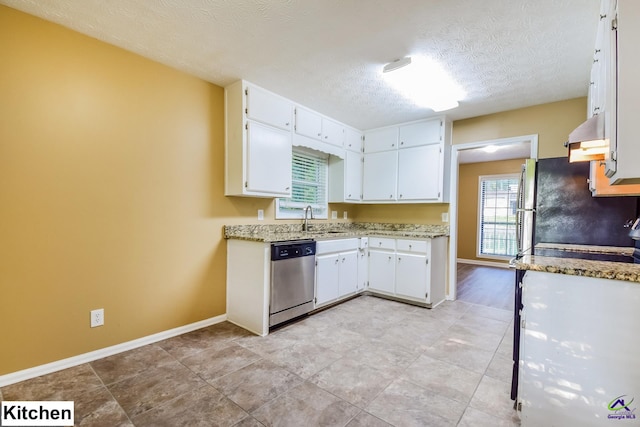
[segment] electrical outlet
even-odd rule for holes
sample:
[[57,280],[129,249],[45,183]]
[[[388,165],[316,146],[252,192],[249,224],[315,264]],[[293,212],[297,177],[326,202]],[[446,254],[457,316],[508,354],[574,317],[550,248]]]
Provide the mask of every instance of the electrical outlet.
[[262,209],[258,209],[257,214],[257,219],[260,221],[264,220],[264,210]]
[[448,212],[444,212],[443,214],[442,212],[441,218],[442,222],[449,222],[449,214]]
[[348,219],[348,215],[347,211],[343,211],[343,219]]
[[91,315],[90,324],[92,328],[104,325],[104,309],[97,309],[91,311]]
[[335,211],[332,211],[331,214],[331,218],[333,219],[337,219],[337,213],[339,212]]

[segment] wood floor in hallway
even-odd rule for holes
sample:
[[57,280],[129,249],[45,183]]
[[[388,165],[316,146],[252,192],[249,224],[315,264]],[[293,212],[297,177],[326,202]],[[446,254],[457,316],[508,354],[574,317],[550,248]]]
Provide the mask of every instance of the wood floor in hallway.
[[514,294],[515,272],[513,269],[477,265],[462,263],[457,263],[457,299],[463,301],[480,305],[507,310],[513,310],[514,304]]

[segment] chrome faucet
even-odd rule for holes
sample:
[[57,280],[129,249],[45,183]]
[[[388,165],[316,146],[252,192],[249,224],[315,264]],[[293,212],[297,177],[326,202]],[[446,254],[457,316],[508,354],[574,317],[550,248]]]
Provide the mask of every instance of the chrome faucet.
[[310,219],[314,219],[313,217],[313,213],[311,205],[307,205],[304,210],[304,219],[302,227],[303,232],[304,231],[309,231],[308,218],[307,216],[309,212],[310,214]]

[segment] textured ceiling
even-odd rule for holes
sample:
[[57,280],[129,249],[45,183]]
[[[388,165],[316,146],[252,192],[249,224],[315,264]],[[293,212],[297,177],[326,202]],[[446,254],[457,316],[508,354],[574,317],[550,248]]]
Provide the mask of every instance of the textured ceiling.
[[468,93],[458,108],[444,112],[454,120],[586,95],[599,10],[599,0],[102,0],[0,0],[2,4],[43,18],[189,73],[222,86],[242,78],[362,130],[437,115],[433,111],[416,107],[386,86],[379,73],[385,63],[407,55],[425,55],[439,61]]

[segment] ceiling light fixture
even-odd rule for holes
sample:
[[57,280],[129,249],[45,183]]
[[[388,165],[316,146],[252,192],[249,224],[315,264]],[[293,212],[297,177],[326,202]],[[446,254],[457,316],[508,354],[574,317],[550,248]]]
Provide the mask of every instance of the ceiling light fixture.
[[387,64],[383,67],[383,73],[386,73],[394,71],[411,64],[412,60],[411,61],[411,57],[408,56],[403,58],[394,60],[394,61]]
[[383,78],[406,98],[411,100],[417,107],[428,108],[438,112],[454,108],[459,105],[458,101],[462,100],[467,95],[464,91],[438,63],[429,59],[416,56],[412,57],[408,56],[385,65],[382,71]]
[[488,145],[484,147],[483,146],[482,151],[489,153],[493,153],[499,150],[501,147],[494,145]]

